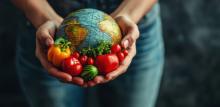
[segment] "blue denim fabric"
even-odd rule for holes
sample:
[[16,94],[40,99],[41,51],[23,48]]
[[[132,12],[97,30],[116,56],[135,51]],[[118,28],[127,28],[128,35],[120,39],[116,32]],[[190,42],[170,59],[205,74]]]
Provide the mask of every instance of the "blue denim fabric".
[[[132,62],[127,72],[116,79],[106,84],[98,86],[94,88],[90,88],[86,89],[76,86],[63,83],[59,81],[55,78],[48,75],[47,71],[43,68],[38,60],[35,56],[35,30],[30,24],[24,25],[21,20],[20,32],[18,32],[16,62],[17,71],[22,88],[31,106],[32,107],[84,107],[88,105],[96,107],[100,106],[103,107],[154,107],[157,96],[161,78],[163,66],[164,58],[164,52],[160,18],[159,11],[159,5],[155,5],[151,11],[139,22],[140,37],[137,41],[137,53]],[[98,105],[89,104],[94,100],[97,102]],[[90,95],[88,100],[87,101],[88,95]]]

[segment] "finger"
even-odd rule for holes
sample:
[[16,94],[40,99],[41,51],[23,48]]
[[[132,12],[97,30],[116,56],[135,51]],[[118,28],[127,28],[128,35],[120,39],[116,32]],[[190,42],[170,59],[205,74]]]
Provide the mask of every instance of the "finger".
[[129,27],[127,32],[126,33],[125,37],[123,38],[121,43],[122,47],[126,48],[131,47],[134,42],[136,41],[139,36],[139,31],[137,26],[136,25],[132,25],[134,26]]
[[99,75],[94,78],[94,82],[97,84],[100,84],[105,83],[109,81],[110,80],[106,78],[103,76]]
[[88,84],[86,82],[85,85],[84,83],[82,87],[87,88],[88,86]]
[[73,77],[72,79],[72,83],[77,84],[75,85],[83,86],[84,82],[84,80],[82,78],[78,77]]
[[72,76],[67,73],[61,71],[57,69],[50,63],[46,60],[46,56],[44,54],[40,54],[40,51],[39,53],[38,51],[39,54],[36,54],[42,65],[46,70],[47,68],[48,73],[53,76],[62,80],[63,81],[69,82],[72,81]]
[[88,85],[89,87],[93,87],[93,86],[97,85],[94,81],[90,80],[92,81],[88,81]]
[[48,46],[52,45],[54,43],[53,38],[55,33],[56,25],[53,23],[49,21],[47,22],[40,27],[37,31],[36,33],[37,37],[42,44],[46,44]]
[[47,21],[46,23],[42,25],[39,29],[44,30],[45,30],[50,33],[48,34],[53,37],[54,37],[57,26],[53,21]]
[[[126,64],[121,64],[115,71],[111,72],[106,75],[107,80],[113,80],[114,79],[125,72],[128,67],[128,65]],[[125,60],[129,60],[127,61],[130,65],[130,58],[127,57]]]
[[124,36],[122,41],[121,44],[124,48],[129,48],[127,47],[132,46],[133,42],[136,41],[136,40],[139,36],[139,32],[138,27],[132,20],[127,17],[120,16],[115,19],[119,25],[121,29]]
[[49,63],[45,62],[47,61],[41,60],[40,60],[43,66],[47,69],[49,74],[55,77],[64,81],[68,82],[72,81],[72,76],[66,73],[59,70],[54,67]]
[[96,76],[94,79],[94,80],[96,84],[100,84],[104,79],[103,76]]
[[36,34],[37,36],[38,41],[40,41],[40,43],[46,45],[47,47],[52,45],[54,42],[52,37],[49,33],[49,31],[45,30],[38,30]]
[[107,74],[106,77],[108,80],[112,80],[119,76],[120,75],[124,73],[125,73],[131,62],[136,53],[135,43],[131,46],[133,47],[129,49],[129,52],[127,56],[118,68],[114,71]]

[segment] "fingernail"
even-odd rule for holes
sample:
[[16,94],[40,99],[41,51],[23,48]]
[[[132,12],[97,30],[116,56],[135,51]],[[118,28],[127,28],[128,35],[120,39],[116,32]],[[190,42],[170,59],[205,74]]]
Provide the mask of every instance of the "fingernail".
[[97,84],[101,83],[99,82],[101,81],[96,81]]
[[65,79],[69,82],[72,81],[72,77],[68,77]]
[[81,87],[87,88],[87,84],[85,84]]
[[126,40],[123,42],[123,47],[126,48],[128,48],[129,42],[130,41]]
[[112,78],[112,76],[108,75],[107,75],[106,79],[109,80],[113,79]]
[[47,39],[46,41],[46,45],[49,46],[53,44],[53,41],[51,39]]

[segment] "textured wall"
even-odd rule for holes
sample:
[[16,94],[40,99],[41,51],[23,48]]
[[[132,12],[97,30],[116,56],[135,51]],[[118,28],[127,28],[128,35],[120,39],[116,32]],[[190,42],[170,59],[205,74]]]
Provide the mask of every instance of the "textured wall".
[[164,35],[166,44],[166,64],[162,87],[158,105],[158,107],[219,107],[220,105],[219,101],[220,97],[220,55],[220,15],[219,0],[161,0],[161,6],[164,31]]
[[22,94],[21,93],[18,82],[17,76],[15,72],[15,65],[14,61],[15,55],[15,47],[16,35],[15,37],[16,29],[16,24],[19,19],[18,14],[15,10],[15,8],[11,6],[12,5],[7,2],[2,0],[0,0],[0,73],[1,71],[0,78],[0,107],[18,107],[20,106],[18,105],[23,105],[19,107],[24,107],[22,106],[26,104],[26,103]]
[[[220,10],[219,6],[220,2],[219,0],[161,0],[161,5],[164,35],[166,48],[166,59],[165,70],[163,78],[162,85],[157,107],[219,107],[220,105],[219,101],[220,97],[220,57],[217,55],[220,55],[220,20]],[[15,43],[16,39],[15,35],[16,31],[16,24],[19,19],[19,13],[8,3],[1,0],[0,3],[0,51],[0,69],[1,73],[0,78],[0,107],[20,107],[18,106],[25,107],[26,103],[21,93],[15,71],[14,59],[15,53]]]

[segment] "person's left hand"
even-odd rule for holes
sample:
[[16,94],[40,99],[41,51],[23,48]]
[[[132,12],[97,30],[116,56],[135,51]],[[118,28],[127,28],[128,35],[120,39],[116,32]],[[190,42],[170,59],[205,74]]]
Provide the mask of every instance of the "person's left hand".
[[55,22],[51,20],[49,21],[47,21],[38,28],[36,34],[36,56],[39,60],[47,72],[47,73],[63,82],[72,84],[76,85],[81,86],[84,84],[84,80],[82,78],[78,77],[73,77],[69,74],[60,70],[57,68],[52,64],[48,61],[47,56],[47,52],[49,47],[54,44],[54,39],[53,39],[55,32],[57,28],[60,24],[59,22],[56,26],[56,22]]
[[120,75],[126,72],[133,58],[136,54],[136,41],[139,36],[139,32],[137,24],[132,21],[129,17],[125,16],[118,16],[120,17],[116,17],[115,19],[120,27],[122,31],[122,35],[124,36],[121,42],[121,44],[124,48],[128,49],[128,54],[124,60],[116,70],[109,73],[105,76],[101,76],[101,75],[95,77],[93,80],[89,81],[82,86],[87,87],[92,87],[98,84],[100,84],[108,82],[115,79],[116,78]]

